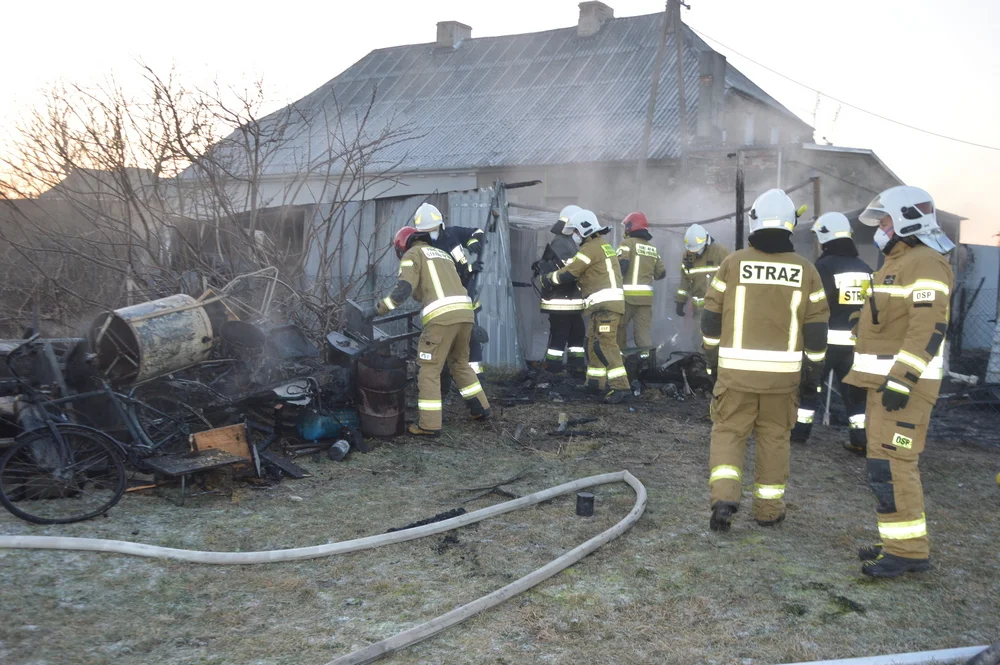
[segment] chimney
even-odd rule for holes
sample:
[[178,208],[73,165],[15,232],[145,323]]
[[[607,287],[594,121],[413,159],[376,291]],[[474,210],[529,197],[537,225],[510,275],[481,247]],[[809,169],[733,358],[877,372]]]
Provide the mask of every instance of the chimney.
[[724,104],[726,65],[726,57],[712,50],[707,50],[700,53],[698,103],[696,125],[696,137],[700,140],[715,144],[720,143],[725,122],[725,108]]
[[578,37],[589,37],[598,33],[606,21],[614,19],[614,12],[612,8],[602,2],[592,0],[579,3],[580,12],[577,30]]
[[436,48],[448,48],[452,49],[457,48],[461,41],[471,38],[471,27],[462,23],[455,21],[445,21],[437,23],[437,29]]

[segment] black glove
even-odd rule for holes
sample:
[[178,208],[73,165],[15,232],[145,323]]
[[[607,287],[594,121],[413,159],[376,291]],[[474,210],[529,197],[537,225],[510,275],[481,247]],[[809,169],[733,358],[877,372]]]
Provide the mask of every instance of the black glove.
[[686,303],[676,302],[676,315],[680,317],[685,317],[685,311]]
[[535,275],[540,275],[542,271],[540,270],[539,261],[535,262],[530,265],[532,272]]
[[483,268],[484,268],[482,260],[477,260],[470,264],[470,271],[473,273],[477,273],[482,272]]
[[683,264],[685,268],[689,269],[693,268],[694,258],[692,255],[686,254],[683,259]]
[[550,273],[543,273],[540,279],[542,287],[546,289],[553,287],[553,284]]
[[[907,406],[910,393],[895,389],[888,378],[876,391],[882,393],[882,404],[885,409],[890,412],[903,409]],[[894,382],[892,383],[896,385],[901,385]]]

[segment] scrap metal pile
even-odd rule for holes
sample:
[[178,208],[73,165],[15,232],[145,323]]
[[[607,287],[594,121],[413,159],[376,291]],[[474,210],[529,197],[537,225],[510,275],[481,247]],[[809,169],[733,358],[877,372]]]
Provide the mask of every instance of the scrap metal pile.
[[[0,497],[0,502],[15,515],[37,523],[66,523],[105,513],[127,490],[180,488],[180,503],[189,495],[192,481],[204,491],[231,490],[237,478],[264,485],[284,477],[301,478],[310,474],[293,460],[304,455],[324,455],[337,462],[353,451],[367,451],[364,435],[389,436],[403,433],[407,366],[405,360],[384,353],[391,343],[413,339],[417,333],[411,330],[396,336],[382,335],[368,324],[329,334],[324,345],[317,345],[295,325],[276,325],[259,316],[254,323],[240,319],[224,298],[209,291],[197,299],[181,294],[100,314],[80,338],[45,339],[33,334],[22,340],[0,340]],[[348,322],[358,322],[358,307],[349,302]]]

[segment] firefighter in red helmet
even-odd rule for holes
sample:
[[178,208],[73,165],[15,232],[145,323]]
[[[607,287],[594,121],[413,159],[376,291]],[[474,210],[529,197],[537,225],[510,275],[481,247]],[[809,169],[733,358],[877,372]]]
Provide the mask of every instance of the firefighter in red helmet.
[[[622,223],[625,237],[617,250],[624,283],[625,313],[618,331],[618,344],[621,349],[625,347],[628,325],[632,321],[634,343],[638,347],[653,347],[651,331],[652,321],[653,281],[663,279],[666,275],[666,269],[652,240],[646,216],[641,212],[633,212],[625,217]],[[649,348],[644,348],[640,353],[640,358],[649,357]]]
[[419,422],[409,426],[410,434],[437,436],[442,426],[441,372],[446,363],[474,420],[484,420],[491,416],[490,406],[475,372],[469,364],[469,344],[473,326],[473,303],[460,279],[451,255],[432,246],[430,234],[408,225],[398,231],[394,240],[395,251],[400,260],[397,284],[391,293],[377,302],[374,313],[385,314],[401,305],[411,296],[421,304],[423,330],[418,343],[418,400]]

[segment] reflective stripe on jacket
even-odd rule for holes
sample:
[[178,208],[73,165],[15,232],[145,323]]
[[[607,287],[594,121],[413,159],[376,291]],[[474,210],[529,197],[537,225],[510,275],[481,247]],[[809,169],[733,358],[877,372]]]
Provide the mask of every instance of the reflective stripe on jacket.
[[932,403],[937,399],[943,373],[943,355],[949,315],[949,302],[953,281],[953,274],[946,257],[922,243],[912,247],[899,241],[889,253],[882,268],[876,272],[858,323],[854,366],[844,382],[867,388],[878,388],[888,379],[903,392],[911,392]]
[[641,237],[627,236],[618,249],[618,254],[621,260],[628,262],[623,275],[623,288],[626,302],[633,305],[651,305],[653,296],[653,281],[661,279],[667,274],[665,267],[656,247],[648,240]]
[[624,314],[624,295],[621,271],[616,250],[609,244],[604,241],[601,235],[595,234],[584,241],[575,257],[564,267],[548,276],[554,284],[571,283],[575,281],[579,286],[585,301],[585,309],[590,312],[603,310]]
[[710,284],[724,260],[729,254],[725,247],[716,242],[712,242],[705,250],[701,256],[695,256],[690,267],[684,265],[683,259],[692,256],[685,252],[681,265],[681,282],[675,297],[675,302],[686,303],[690,297],[697,308],[702,306]]
[[[412,288],[412,297],[422,304],[422,324],[426,325],[431,322],[444,324],[474,322],[473,304],[459,278],[454,260],[449,254],[422,241],[416,241],[401,258],[398,279],[409,283]],[[390,311],[404,303],[396,302],[390,294],[377,303],[378,312]]]
[[829,310],[819,274],[813,265],[797,254],[790,252],[770,254],[751,248],[735,252],[727,257],[713,279],[706,300],[705,311],[721,314],[721,337],[704,339],[706,351],[714,355],[712,347],[718,347],[718,383],[725,387],[753,393],[777,393],[794,391],[798,385],[804,356],[815,363],[824,361],[826,346],[825,329],[816,348],[804,348],[803,327],[808,324],[826,324]]

